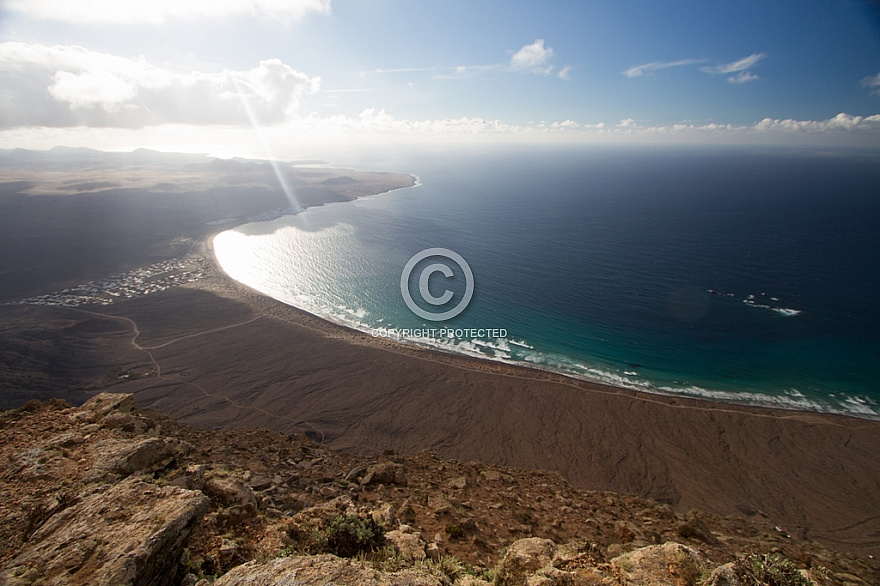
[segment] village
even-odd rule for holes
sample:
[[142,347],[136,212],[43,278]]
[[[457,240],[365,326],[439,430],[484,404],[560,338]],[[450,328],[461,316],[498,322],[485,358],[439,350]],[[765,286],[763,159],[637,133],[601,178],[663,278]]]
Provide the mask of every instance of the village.
[[151,265],[51,293],[19,300],[13,304],[73,307],[88,305],[109,305],[115,302],[162,291],[177,286],[196,281],[204,276],[204,259],[200,257],[186,257],[162,261]]

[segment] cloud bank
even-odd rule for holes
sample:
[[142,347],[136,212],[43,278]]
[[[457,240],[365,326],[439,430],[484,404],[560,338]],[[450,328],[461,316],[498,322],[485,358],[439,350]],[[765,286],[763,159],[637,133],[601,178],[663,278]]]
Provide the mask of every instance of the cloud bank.
[[176,73],[153,65],[142,58],[132,59],[92,51],[76,46],[47,46],[10,42],[0,44],[0,99],[4,106],[0,111],[0,128],[28,126],[64,127],[69,126],[136,127],[174,123],[201,125],[225,125],[278,124],[295,115],[302,94],[319,90],[320,78],[307,76],[276,59],[261,61],[258,66],[246,71],[237,71]]
[[[631,116],[617,122],[564,120],[519,124],[476,117],[447,118],[428,120],[403,120],[380,108],[367,108],[356,116],[322,116],[302,110],[301,97],[319,91],[320,79],[298,71],[278,59],[263,60],[251,69],[180,73],[156,66],[142,57],[130,58],[92,51],[78,46],[54,46],[9,42],[0,45],[0,144],[64,134],[88,136],[91,141],[102,132],[116,136],[158,134],[198,137],[199,133],[216,141],[229,136],[229,148],[253,128],[272,133],[274,140],[304,140],[308,137],[407,136],[458,136],[550,140],[633,140],[661,138],[715,142],[750,140],[769,136],[788,137],[795,143],[799,136],[865,136],[875,143],[880,135],[880,115],[858,116],[842,113],[825,120],[764,119],[751,124],[694,124],[648,125]],[[539,39],[515,52],[506,68],[515,72],[551,74],[553,51]],[[764,57],[758,54],[710,69],[717,74],[733,74],[731,83],[747,82],[752,74],[748,69]],[[682,62],[657,62],[633,68],[636,77],[658,69],[686,64]],[[868,88],[880,87],[880,75],[866,77],[861,84]]]

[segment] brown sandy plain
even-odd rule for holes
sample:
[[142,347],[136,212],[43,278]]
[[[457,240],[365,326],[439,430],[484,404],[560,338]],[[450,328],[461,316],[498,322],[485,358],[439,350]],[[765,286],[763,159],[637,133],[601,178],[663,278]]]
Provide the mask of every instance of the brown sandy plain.
[[[53,272],[51,263],[9,236],[10,215],[0,215],[5,253],[0,275],[44,271],[26,290],[29,295],[54,291],[60,284],[184,253],[201,261],[205,277],[186,285],[113,303],[72,308],[9,304],[0,306],[0,400],[7,409],[34,397],[60,396],[76,404],[104,390],[135,393],[139,404],[203,429],[255,426],[305,434],[338,450],[368,454],[390,449],[410,455],[429,448],[446,458],[560,472],[577,486],[639,495],[670,504],[677,510],[701,509],[715,514],[750,517],[800,540],[815,541],[858,556],[880,556],[880,422],[831,415],[738,406],[635,392],[543,372],[418,349],[342,328],[263,296],[229,279],[217,268],[210,250],[210,235],[219,230],[204,223],[234,216],[229,207],[239,206],[241,214],[279,207],[281,195],[264,168],[246,162],[221,162],[197,171],[199,188],[177,192],[171,209],[154,182],[137,188],[154,197],[138,196],[140,221],[130,223],[138,242],[104,251],[97,259],[77,257],[65,261],[86,269]],[[357,174],[353,172],[292,168],[289,178],[314,183],[315,201],[339,201],[407,185],[410,176]],[[22,174],[4,184],[0,209],[44,222],[28,208],[27,193],[51,193],[39,176]],[[243,165],[234,175],[264,173],[247,188],[261,196],[243,200],[221,186],[204,185],[206,172],[219,183],[230,165]],[[118,198],[112,186],[100,190],[40,196],[42,207],[66,199]],[[105,217],[84,215],[78,230],[101,230]],[[0,289],[2,301],[24,297],[23,287]],[[138,164],[166,178],[181,168]],[[180,228],[170,224],[184,209],[190,214]],[[10,245],[22,258],[9,263]],[[365,189],[351,196],[355,183]],[[65,226],[60,213],[52,222]]]

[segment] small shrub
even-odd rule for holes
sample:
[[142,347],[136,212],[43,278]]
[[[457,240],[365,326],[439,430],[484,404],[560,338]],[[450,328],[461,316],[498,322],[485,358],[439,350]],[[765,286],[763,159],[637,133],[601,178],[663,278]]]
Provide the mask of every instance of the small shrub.
[[740,580],[743,586],[813,586],[813,582],[804,577],[790,561],[774,554],[762,555],[753,554],[735,561],[733,571]]
[[371,519],[366,519],[353,515],[335,516],[323,530],[323,539],[318,538],[325,543],[326,551],[342,557],[353,557],[362,552],[369,552],[379,548],[384,544],[384,537],[381,527]]
[[451,539],[455,539],[460,538],[464,536],[464,530],[460,525],[456,524],[454,525],[449,525],[445,527],[445,530]]
[[436,561],[429,559],[417,561],[414,567],[422,569],[446,582],[453,583],[467,575],[474,575],[473,571],[463,562],[459,559],[453,556],[444,556]]
[[362,552],[358,554],[358,561],[362,567],[371,567],[374,569],[390,573],[412,566],[412,560],[403,557],[399,550],[392,545],[387,545],[382,548],[371,553]]

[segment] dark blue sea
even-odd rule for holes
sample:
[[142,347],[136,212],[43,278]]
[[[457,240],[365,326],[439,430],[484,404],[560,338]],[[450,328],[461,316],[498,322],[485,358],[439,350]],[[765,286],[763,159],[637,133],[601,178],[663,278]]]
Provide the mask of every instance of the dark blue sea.
[[[409,152],[363,162],[365,166],[417,175],[420,185],[360,200],[314,208],[266,222],[254,222],[220,234],[214,242],[218,258],[229,275],[280,300],[350,327],[451,352],[520,364],[640,390],[780,407],[880,418],[880,244],[880,152],[838,149],[602,147],[545,146]],[[463,257],[472,273],[473,295],[465,309],[447,321],[426,320],[409,310],[401,290],[401,273],[413,255],[430,248],[448,249]],[[468,289],[462,266],[437,256],[417,263],[406,285],[415,304],[432,313],[456,307]],[[446,305],[432,305],[419,296],[419,275],[438,262],[451,267],[451,278],[432,268],[425,282],[431,295],[454,294]]]

